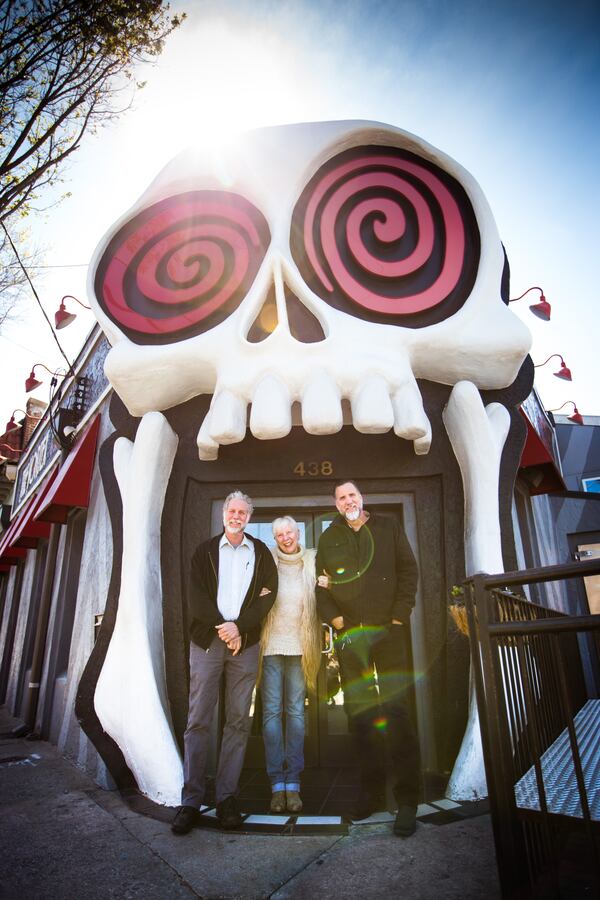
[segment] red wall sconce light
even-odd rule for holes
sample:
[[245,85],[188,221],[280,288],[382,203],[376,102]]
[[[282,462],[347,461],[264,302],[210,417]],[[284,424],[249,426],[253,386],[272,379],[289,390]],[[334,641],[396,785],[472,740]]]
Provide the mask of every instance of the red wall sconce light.
[[553,373],[555,377],[568,381],[572,381],[572,376],[570,368],[566,366],[564,359],[559,353],[554,353],[542,363],[533,365],[535,368],[544,367],[552,358],[559,358],[561,362],[561,367],[558,371]]
[[540,291],[540,300],[536,303],[529,306],[530,311],[539,318],[545,321],[549,321],[551,317],[551,305],[546,299],[542,288],[537,286],[532,286],[518,297],[512,298],[508,302],[515,302],[521,299],[531,291]]
[[17,408],[12,413],[10,419],[6,424],[5,429],[5,433],[18,429],[22,427],[22,423],[15,421],[15,413],[23,413],[23,415],[27,417],[28,415],[24,410]]
[[86,309],[90,310],[91,308],[72,295],[65,295],[62,298],[58,309],[55,314],[55,328],[58,330],[67,327],[76,318],[76,314],[68,311],[65,306],[64,300],[68,299],[73,300]]
[[569,400],[564,402],[561,406],[555,409],[549,410],[549,412],[557,412],[561,410],[565,406],[568,404],[573,404],[573,411],[572,415],[568,416],[568,419],[576,424],[580,425],[584,425],[584,420],[582,415],[580,414],[576,405],[574,402]]
[[35,373],[35,369],[39,367],[43,368],[54,378],[61,372],[57,371],[53,372],[42,363],[36,363],[33,367],[25,383],[25,392],[30,393],[42,384],[43,382],[36,378]]

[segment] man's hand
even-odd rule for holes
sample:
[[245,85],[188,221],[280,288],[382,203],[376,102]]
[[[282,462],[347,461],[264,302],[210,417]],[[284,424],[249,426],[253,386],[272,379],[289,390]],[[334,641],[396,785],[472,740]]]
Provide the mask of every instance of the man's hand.
[[338,616],[331,620],[331,624],[336,631],[341,631],[344,627],[344,620],[342,616]]
[[235,622],[229,621],[215,627],[217,631],[219,638],[228,644],[235,639],[240,637],[240,632]]
[[266,587],[262,587],[258,597],[262,597],[267,595],[271,593],[270,589]]
[[330,577],[324,568],[323,573],[318,576],[317,582],[318,586],[323,588],[328,589],[330,585]]
[[404,623],[399,620],[395,619],[392,619],[392,624],[397,625],[403,625]]
[[234,657],[240,652],[242,644],[241,636],[227,642],[227,647],[232,653]]

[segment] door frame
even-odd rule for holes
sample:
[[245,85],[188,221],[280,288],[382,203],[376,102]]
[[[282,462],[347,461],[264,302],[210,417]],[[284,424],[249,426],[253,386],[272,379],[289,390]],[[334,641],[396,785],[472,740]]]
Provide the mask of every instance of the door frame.
[[[282,510],[328,508],[334,516],[336,512],[332,493],[277,494],[267,493],[269,488],[260,482],[244,484],[244,491],[251,496],[255,512],[267,508]],[[369,500],[365,505],[396,508],[402,507],[405,531],[421,572],[427,556],[419,551],[416,500],[414,492],[394,490],[390,492],[364,491]],[[424,768],[435,770],[437,765],[433,709],[431,695],[424,677],[415,677],[415,693],[417,728],[421,749],[421,755]],[[422,595],[422,579],[419,579],[415,607],[411,616],[411,635],[414,672],[427,673],[427,658],[425,640],[425,608]],[[207,498],[210,504],[211,534],[219,534],[222,530],[222,508],[226,496],[216,497]],[[344,757],[348,754],[347,736],[343,736],[344,750],[337,765],[342,765]]]

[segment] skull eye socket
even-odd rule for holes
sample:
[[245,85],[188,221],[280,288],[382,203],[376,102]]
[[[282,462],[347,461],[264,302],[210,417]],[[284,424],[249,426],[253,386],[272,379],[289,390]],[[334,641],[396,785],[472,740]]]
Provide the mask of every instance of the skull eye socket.
[[269,228],[263,215],[246,199],[234,193],[215,191],[196,191],[173,196],[154,204],[126,223],[111,240],[100,261],[95,278],[95,292],[102,310],[136,343],[166,343],[186,338],[210,329],[230,315],[237,307],[253,283],[270,241]]
[[457,311],[471,293],[476,278],[480,254],[480,236],[474,212],[464,189],[454,178],[434,164],[407,151],[391,147],[368,146],[352,149],[329,160],[308,183],[293,212],[291,236],[292,254],[308,286],[332,306],[365,320],[419,327],[443,320]]

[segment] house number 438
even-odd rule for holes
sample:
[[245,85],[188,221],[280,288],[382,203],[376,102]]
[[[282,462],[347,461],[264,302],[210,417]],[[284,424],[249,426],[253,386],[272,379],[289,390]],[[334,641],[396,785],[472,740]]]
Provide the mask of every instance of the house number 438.
[[293,469],[294,474],[301,477],[330,476],[334,475],[333,465],[330,460],[323,460],[321,461],[310,461],[312,462],[299,461]]

